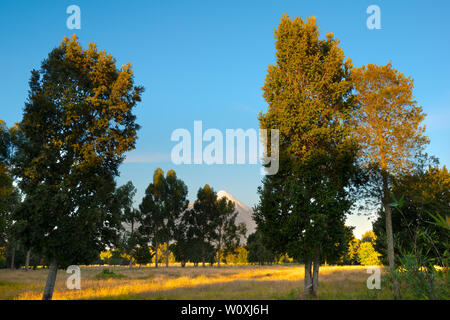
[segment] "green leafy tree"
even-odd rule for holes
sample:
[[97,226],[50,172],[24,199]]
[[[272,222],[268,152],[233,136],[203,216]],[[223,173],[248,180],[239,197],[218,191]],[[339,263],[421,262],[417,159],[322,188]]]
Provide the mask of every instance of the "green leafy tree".
[[[397,295],[400,298],[406,294],[409,298],[411,296],[416,299],[439,299],[448,300],[450,292],[448,284],[448,263],[450,259],[449,249],[449,243],[450,219],[439,213],[428,213],[428,225],[434,227],[441,229],[444,233],[444,238],[440,239],[440,243],[436,242],[436,234],[427,225],[406,225],[410,236],[410,240],[413,244],[411,249],[399,247],[400,254],[398,260],[401,269],[392,273],[388,279],[388,283],[393,282],[395,285],[399,283]],[[401,216],[405,216],[403,209],[405,203],[403,198],[397,200],[391,205]],[[442,267],[439,270],[436,266]]]
[[203,188],[199,188],[196,201],[194,202],[193,207],[185,212],[183,219],[188,227],[187,234],[187,239],[196,245],[196,252],[193,258],[195,262],[200,262],[196,260],[199,256],[204,267],[206,262],[214,259],[214,251],[211,242],[213,241],[216,224],[215,220],[217,213],[217,193],[207,183]]
[[155,253],[155,267],[158,268],[158,253],[159,245],[168,240],[168,234],[167,227],[164,220],[166,219],[164,205],[166,189],[165,183],[164,172],[159,168],[155,170],[153,177],[153,182],[149,184],[145,192],[145,195],[139,207],[141,214],[141,219],[139,228],[139,232],[144,238],[146,243],[151,243]]
[[154,252],[152,252],[151,248],[147,246],[137,246],[134,250],[134,256],[136,263],[140,265],[143,265],[147,264],[151,262],[154,255]]
[[169,170],[165,178],[162,169],[159,168],[154,171],[153,181],[148,187],[144,197],[140,206],[140,210],[142,215],[141,221],[141,225],[139,229],[140,233],[146,237],[148,242],[152,242],[155,252],[155,267],[158,267],[158,253],[157,249],[160,245],[165,244],[165,248],[166,266],[168,266],[170,254],[170,241],[174,239],[179,228],[178,223],[180,222],[182,213],[185,211],[188,205],[187,195],[188,191],[186,186],[182,180],[178,179],[174,170]]
[[117,198],[114,178],[117,174],[125,152],[134,149],[139,127],[135,122],[135,116],[132,111],[143,91],[142,87],[134,86],[133,72],[130,63],[117,69],[115,59],[104,51],[98,51],[95,44],[91,43],[87,49],[83,49],[75,35],[70,39],[65,37],[59,46],[51,51],[38,70],[32,70],[29,94],[15,140],[14,173],[19,179],[19,185],[25,194],[25,199],[14,215],[17,226],[18,237],[25,246],[40,254],[51,263],[43,298],[51,300],[58,267],[65,267],[72,264],[89,263],[96,260],[100,251],[117,240],[120,227],[120,202]]
[[[18,204],[20,200],[19,191],[13,186],[13,179],[11,169],[12,135],[11,137],[12,132],[8,129],[4,121],[0,120],[0,247],[3,253],[0,258],[4,261],[6,267],[6,259],[7,251],[12,251],[14,257],[16,252],[17,242],[14,238],[12,212]],[[10,261],[12,269],[15,265],[14,261]],[[9,250],[5,250],[7,246]]]
[[133,262],[133,257],[135,250],[136,246],[140,243],[140,236],[135,227],[138,222],[140,221],[141,217],[140,211],[134,208],[133,207],[133,199],[136,193],[136,189],[131,181],[129,181],[124,185],[118,188],[118,192],[120,196],[121,201],[123,210],[122,215],[122,222],[127,224],[130,229],[129,231],[125,230],[123,234],[122,248],[126,254],[130,256],[129,267],[132,268]]
[[354,235],[353,231],[354,227],[352,227],[346,226],[346,247],[341,257],[336,261],[329,261],[332,263],[334,262],[341,265],[351,265],[358,264],[357,257],[357,252],[360,242]]
[[235,206],[234,202],[223,197],[218,199],[215,205],[216,209],[216,213],[213,217],[212,225],[213,225],[211,240],[215,246],[215,248],[217,255],[217,262],[219,268],[223,256],[224,251],[228,252],[234,250],[239,246],[241,237],[244,237],[246,233],[246,227],[244,223],[237,225],[236,223],[237,211],[235,211]]
[[273,263],[275,259],[275,255],[269,250],[265,247],[263,242],[262,235],[261,231],[256,230],[256,231],[248,236],[247,243],[246,248],[247,246],[248,253],[247,260],[251,263],[257,263],[263,265],[267,263],[269,264]]
[[305,279],[304,288],[306,294],[316,294],[318,289],[318,276],[321,261],[336,259],[345,249],[346,243],[345,216],[352,204],[349,191],[352,185],[351,179],[355,173],[356,144],[351,137],[349,125],[354,108],[352,97],[352,85],[349,79],[349,72],[352,66],[350,60],[344,61],[344,53],[331,33],[327,34],[325,39],[321,39],[319,29],[313,16],[304,21],[298,17],[291,19],[285,14],[275,32],[276,44],[276,64],[269,66],[263,89],[263,95],[268,104],[268,112],[259,115],[260,127],[264,129],[279,129],[279,142],[280,169],[276,175],[266,176],[263,180],[263,188],[259,189],[260,201],[255,212],[255,219],[261,232],[266,246],[275,253],[286,253],[291,257],[305,262]]
[[182,217],[184,213],[188,207],[189,202],[187,199],[188,189],[184,182],[180,179],[178,179],[174,170],[169,170],[166,177],[167,189],[167,198],[166,202],[167,210],[167,217],[169,233],[169,239],[166,243],[166,250],[165,254],[166,258],[166,267],[169,263],[170,253],[170,245],[168,241],[174,240],[178,231],[182,228],[184,228]]
[[369,266],[376,265],[380,265],[380,261],[379,259],[380,253],[376,252],[371,242],[365,242],[361,241],[357,252],[358,262],[362,265],[366,265],[364,266],[371,265]]
[[[439,168],[438,164],[434,161],[426,161],[421,165],[417,166],[415,170],[411,173],[402,175],[393,182],[392,189],[392,193],[395,199],[402,199],[402,209],[396,211],[396,215],[392,216],[392,226],[396,230],[395,237],[395,245],[405,253],[409,253],[421,250],[427,252],[426,256],[431,259],[439,257],[447,248],[445,244],[448,243],[449,237],[448,231],[434,224],[430,214],[450,217],[450,174],[445,166]],[[383,254],[385,261],[387,256],[386,244],[385,219],[383,212],[379,212],[378,217],[373,224],[374,230],[377,235],[376,246],[377,251]],[[422,237],[426,233],[433,241],[433,245],[430,249],[430,239]],[[397,263],[400,255],[395,255]]]

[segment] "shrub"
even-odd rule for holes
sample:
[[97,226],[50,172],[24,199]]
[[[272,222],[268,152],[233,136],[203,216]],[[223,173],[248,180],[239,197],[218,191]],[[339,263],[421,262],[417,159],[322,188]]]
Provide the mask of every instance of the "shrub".
[[122,274],[113,272],[113,271],[108,268],[104,268],[101,273],[98,274],[94,277],[99,280],[112,279],[118,279],[126,277]]

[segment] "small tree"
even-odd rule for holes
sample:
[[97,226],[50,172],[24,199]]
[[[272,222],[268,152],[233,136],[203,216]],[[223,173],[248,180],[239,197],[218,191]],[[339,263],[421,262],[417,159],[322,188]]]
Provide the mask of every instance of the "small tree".
[[263,266],[266,262],[270,264],[273,263],[275,259],[275,255],[269,250],[265,247],[263,241],[262,237],[262,233],[257,230],[253,233],[248,236],[247,243],[248,256],[247,258],[248,262],[254,263],[258,263]]
[[235,209],[235,205],[234,202],[224,197],[217,200],[216,207],[216,213],[213,217],[213,226],[211,239],[215,246],[217,254],[217,263],[219,268],[224,249],[228,251],[236,248],[239,246],[241,237],[245,236],[246,232],[245,224],[242,223],[237,226],[235,221],[238,213]]
[[147,264],[151,262],[154,255],[154,252],[152,252],[151,248],[147,246],[139,246],[135,248],[134,252],[134,256],[137,264],[142,265],[143,265]]
[[381,264],[379,259],[380,253],[376,252],[371,242],[361,242],[358,249],[357,254],[358,252],[358,261],[361,265],[365,265],[365,266],[369,265],[371,266],[376,265],[380,265]]

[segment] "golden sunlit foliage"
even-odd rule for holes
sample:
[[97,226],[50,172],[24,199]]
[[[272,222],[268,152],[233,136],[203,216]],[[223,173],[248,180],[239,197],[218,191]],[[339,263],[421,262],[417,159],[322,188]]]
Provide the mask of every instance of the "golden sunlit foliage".
[[384,171],[391,173],[397,173],[410,167],[409,161],[413,151],[429,141],[424,135],[425,127],[422,123],[426,116],[413,98],[413,92],[414,83],[411,77],[406,77],[400,72],[394,69],[390,63],[384,66],[380,66],[373,64],[352,69],[351,75],[357,94],[357,98],[361,108],[358,113],[356,134],[359,138],[361,155],[364,162],[378,165]]

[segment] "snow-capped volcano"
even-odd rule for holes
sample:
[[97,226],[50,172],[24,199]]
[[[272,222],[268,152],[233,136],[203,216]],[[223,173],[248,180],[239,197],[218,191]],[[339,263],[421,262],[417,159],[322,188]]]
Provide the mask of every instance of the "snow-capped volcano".
[[235,203],[236,210],[238,214],[236,218],[236,223],[243,223],[245,224],[247,228],[247,232],[246,236],[247,236],[254,232],[256,228],[256,225],[252,217],[253,212],[251,208],[250,208],[245,204],[233,197],[231,194],[224,190],[220,190],[222,191],[217,192],[217,198],[219,199],[223,197],[224,197],[231,201]]

